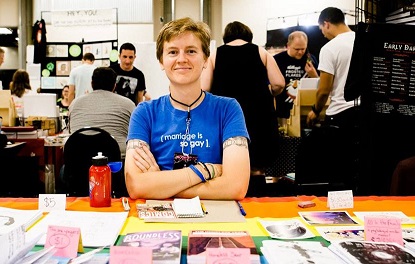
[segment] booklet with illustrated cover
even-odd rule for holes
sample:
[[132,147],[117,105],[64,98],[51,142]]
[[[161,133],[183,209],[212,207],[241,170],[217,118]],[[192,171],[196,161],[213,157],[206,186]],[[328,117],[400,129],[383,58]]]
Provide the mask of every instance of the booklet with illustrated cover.
[[154,218],[176,218],[176,215],[174,211],[170,202],[168,203],[153,203],[141,204],[137,204],[137,208],[138,216],[141,219]]
[[337,256],[326,247],[318,242],[306,241],[285,241],[267,240],[263,240],[261,250],[266,259],[269,264],[282,264],[286,263],[305,264],[309,264],[313,263],[320,264],[330,264],[343,263]]
[[296,219],[291,220],[277,221],[270,221],[258,220],[262,226],[266,231],[271,238],[284,239],[298,239],[311,238],[316,236],[302,223],[302,222]]
[[206,264],[206,248],[249,248],[251,255],[250,259],[250,263],[260,263],[260,259],[253,239],[247,231],[221,231],[199,230],[194,230],[189,232],[188,238],[187,255],[187,263],[191,264],[200,263]]
[[147,247],[152,248],[153,252],[153,264],[180,264],[181,255],[182,239],[182,235],[180,230],[161,230],[159,231],[141,232],[129,233],[125,235],[121,242],[117,246]]
[[344,241],[340,242],[336,242],[331,244],[328,248],[331,250],[341,258],[347,260],[347,263],[358,264],[398,264],[415,263],[415,258],[413,254],[409,251],[403,247],[395,243],[387,243],[364,241]]
[[308,224],[313,225],[357,225],[358,223],[352,219],[352,217],[345,211],[307,211],[303,212],[299,212],[299,214]]

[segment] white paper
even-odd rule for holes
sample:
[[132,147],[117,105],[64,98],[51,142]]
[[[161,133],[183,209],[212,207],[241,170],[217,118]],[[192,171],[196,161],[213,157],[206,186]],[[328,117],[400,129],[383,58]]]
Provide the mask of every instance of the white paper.
[[415,221],[410,218],[407,216],[401,211],[372,211],[374,212],[368,211],[362,211],[358,212],[352,212],[355,214],[357,218],[363,222],[364,222],[364,217],[367,216],[378,216],[386,218],[391,217],[399,218],[401,220],[401,224],[415,224]]
[[66,208],[66,195],[64,194],[39,194],[39,198],[38,202],[39,210],[43,212],[48,212],[58,210],[65,210]]
[[197,195],[196,197],[189,199],[177,198],[173,200],[172,206],[175,212],[176,216],[180,218],[181,217],[189,218],[196,217],[203,217],[204,215],[199,197]]
[[123,226],[128,215],[128,212],[92,212],[70,211],[52,211],[47,215],[27,232],[27,237],[32,237],[40,234],[44,234],[37,244],[40,245],[44,245],[45,243],[47,229],[49,225],[54,225],[72,227],[79,227],[81,230],[82,242],[84,247],[100,247],[114,244]]
[[332,191],[328,192],[328,197],[327,201],[328,203],[328,207],[332,210],[336,209],[340,209],[353,208],[354,206],[353,195],[352,190],[347,190],[343,191]]

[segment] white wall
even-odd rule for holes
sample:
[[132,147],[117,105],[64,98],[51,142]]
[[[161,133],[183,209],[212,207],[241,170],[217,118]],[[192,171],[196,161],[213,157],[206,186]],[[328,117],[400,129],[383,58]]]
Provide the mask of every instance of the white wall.
[[19,18],[18,13],[19,15],[18,6],[18,0],[0,0],[0,27],[18,27],[19,23]]
[[18,69],[19,66],[17,58],[18,58],[18,49],[15,47],[2,47],[5,51],[4,63],[1,65],[1,69],[5,70],[6,69]]

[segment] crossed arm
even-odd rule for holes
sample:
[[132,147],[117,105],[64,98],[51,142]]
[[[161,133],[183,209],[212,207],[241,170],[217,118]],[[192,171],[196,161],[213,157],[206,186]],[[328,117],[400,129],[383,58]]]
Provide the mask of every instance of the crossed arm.
[[[137,139],[128,141],[125,163],[125,176],[127,189],[131,198],[135,199],[139,198],[150,199],[163,199],[174,197],[192,198],[198,196],[202,199],[214,199],[239,200],[244,198],[248,187],[250,172],[250,165],[247,139],[243,137],[228,138],[223,144],[223,159],[222,164],[214,164],[208,166],[214,169],[216,178],[203,182],[192,169],[186,168],[175,170],[160,171],[159,167],[146,142]],[[203,172],[201,165],[196,165],[196,168]]]

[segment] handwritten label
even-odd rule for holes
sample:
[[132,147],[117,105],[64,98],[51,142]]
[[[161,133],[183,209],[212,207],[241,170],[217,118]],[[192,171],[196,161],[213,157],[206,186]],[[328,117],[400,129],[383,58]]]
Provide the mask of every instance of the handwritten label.
[[77,252],[83,252],[82,240],[81,236],[81,232],[80,228],[75,227],[71,227],[57,226],[50,225],[48,228],[46,240],[45,244],[45,248],[50,248],[48,247],[54,246],[57,250],[54,256],[58,256],[70,258],[73,258],[77,256]]
[[386,218],[370,216],[364,216],[364,226],[365,240],[375,242],[395,242],[403,246],[403,240],[402,233],[401,222],[399,218]]
[[207,248],[206,251],[206,264],[250,264],[250,249],[248,248]]
[[64,194],[39,194],[38,203],[38,209],[43,212],[48,212],[58,210],[62,210],[63,212],[66,208],[66,195]]
[[110,249],[110,259],[109,263],[113,263],[134,264],[143,264],[152,263],[152,248],[150,247],[141,247],[119,246],[111,246]]
[[334,209],[354,208],[353,195],[352,190],[348,190],[344,191],[336,191],[328,192],[328,201],[327,199],[328,205],[327,205],[331,210]]

